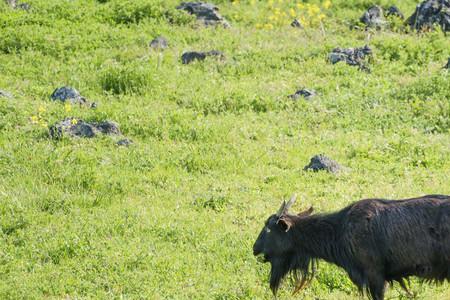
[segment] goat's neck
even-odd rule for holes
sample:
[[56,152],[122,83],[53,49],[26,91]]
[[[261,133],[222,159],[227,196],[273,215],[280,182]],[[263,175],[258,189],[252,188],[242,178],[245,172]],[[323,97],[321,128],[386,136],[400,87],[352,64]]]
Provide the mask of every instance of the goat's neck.
[[333,215],[316,215],[300,219],[294,227],[296,231],[295,235],[298,246],[306,251],[308,255],[312,258],[322,259],[339,265],[339,240],[337,237],[337,232],[339,224]]

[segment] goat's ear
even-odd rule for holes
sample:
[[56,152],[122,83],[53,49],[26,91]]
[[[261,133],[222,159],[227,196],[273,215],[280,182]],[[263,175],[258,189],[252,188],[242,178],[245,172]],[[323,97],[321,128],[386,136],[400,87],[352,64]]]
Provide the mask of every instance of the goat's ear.
[[277,224],[284,232],[288,232],[292,226],[293,224],[292,220],[289,219],[284,217],[282,217],[277,220]]
[[308,210],[301,212],[297,215],[300,217],[306,217],[312,214],[314,210],[315,209],[311,206]]

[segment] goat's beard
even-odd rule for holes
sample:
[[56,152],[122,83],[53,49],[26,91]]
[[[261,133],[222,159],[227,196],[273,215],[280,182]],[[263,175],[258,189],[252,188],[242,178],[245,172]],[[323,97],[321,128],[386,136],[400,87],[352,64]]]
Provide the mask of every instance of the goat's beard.
[[293,294],[297,293],[307,285],[312,279],[315,273],[317,262],[316,260],[311,258],[308,256],[300,256],[295,254],[284,258],[274,258],[270,261],[271,265],[270,280],[270,287],[274,295],[276,295],[279,288],[283,279],[288,275],[292,275],[293,280],[295,288]]

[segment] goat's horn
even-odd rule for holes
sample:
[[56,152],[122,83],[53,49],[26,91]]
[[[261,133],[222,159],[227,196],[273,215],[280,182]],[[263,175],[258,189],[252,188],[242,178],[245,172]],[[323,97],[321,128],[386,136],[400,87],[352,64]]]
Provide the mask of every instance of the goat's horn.
[[298,195],[294,194],[289,201],[285,206],[284,208],[284,212],[287,212],[291,207],[294,203],[296,199],[297,196]]
[[284,212],[285,210],[286,205],[286,201],[283,201],[283,202],[281,206],[276,214],[276,216],[280,217]]

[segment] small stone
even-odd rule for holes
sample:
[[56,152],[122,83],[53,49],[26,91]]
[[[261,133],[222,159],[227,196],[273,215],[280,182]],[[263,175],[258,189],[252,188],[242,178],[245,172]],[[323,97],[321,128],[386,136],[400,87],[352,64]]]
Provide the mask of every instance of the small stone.
[[19,3],[21,4],[16,5],[15,9],[19,9],[23,10],[28,11],[31,9],[31,5],[27,3]]
[[104,134],[111,135],[119,135],[121,134],[120,131],[118,124],[114,122],[110,121],[102,121],[104,122],[97,123],[93,123],[94,127],[99,131]]
[[416,6],[415,12],[408,18],[406,22],[413,28],[417,30],[427,30],[432,29],[435,24],[440,25],[444,32],[450,31],[450,0],[427,0]]
[[303,27],[299,20],[298,19],[294,19],[292,23],[291,24],[292,27],[296,28],[300,28],[302,29]]
[[190,14],[197,16],[197,20],[202,22],[206,26],[214,25],[212,26],[221,25],[226,28],[230,27],[230,24],[217,12],[219,11],[218,7],[213,4],[200,2],[182,2],[176,9],[184,10]]
[[12,94],[6,91],[2,90],[0,90],[0,97],[9,98],[13,98]]
[[383,28],[387,23],[384,17],[382,8],[379,6],[375,5],[375,6],[370,7],[363,15],[360,19],[360,21],[366,25],[368,27],[373,27],[379,29]]
[[51,126],[50,125],[49,132],[50,136],[54,139],[58,139],[62,138],[66,134],[72,136],[91,138],[95,136],[95,128],[91,124],[87,123],[80,119],[72,118],[67,118],[62,121]]
[[50,98],[54,101],[59,101],[63,103],[69,102],[71,104],[75,104],[84,105],[91,108],[96,108],[97,106],[98,105],[94,102],[90,103],[85,97],[81,96],[79,92],[74,88],[68,86],[64,86],[59,88],[58,88],[51,94]]
[[329,158],[322,154],[315,156],[311,158],[310,162],[306,167],[305,165],[304,170],[311,170],[316,172],[321,170],[325,170],[332,173],[336,174],[342,170],[342,167],[335,161]]
[[152,49],[159,50],[163,50],[168,48],[168,43],[167,39],[161,36],[159,36],[152,40],[149,45]]
[[123,139],[122,139],[116,142],[116,145],[119,146],[125,146],[127,147],[133,144],[133,141],[127,138]]
[[403,14],[399,9],[397,6],[393,5],[394,6],[390,6],[386,11],[386,16],[392,16],[397,17],[401,19],[404,19],[404,15]]
[[206,52],[206,56],[215,56],[221,59],[224,59],[225,57],[224,53],[220,51],[216,50],[213,50]]
[[358,48],[337,48],[333,49],[329,56],[329,61],[333,64],[343,61],[347,63],[348,65],[357,66],[364,70],[368,70],[365,61],[366,57],[370,57],[372,54],[371,48],[366,45],[366,46]]
[[210,50],[212,51],[204,52],[195,52],[197,51],[187,52],[183,53],[182,57],[181,58],[183,64],[188,64],[194,61],[203,61],[208,56],[215,56],[221,58],[219,59],[224,59],[225,56],[224,56],[223,52],[215,50]]
[[111,135],[109,134],[120,135],[120,131],[118,126],[115,122],[107,121],[96,123],[86,122],[80,119],[74,118],[67,118],[53,125],[49,128],[49,132],[50,136],[54,139],[59,139],[66,135],[73,137],[77,137],[92,138],[101,133]]
[[302,97],[306,99],[306,100],[310,100],[312,98],[316,96],[316,92],[314,90],[302,89],[300,90],[299,90],[295,93],[294,94],[287,96],[293,100],[297,100]]
[[68,102],[72,104],[86,104],[86,99],[80,95],[80,93],[74,88],[66,86],[65,86],[58,88],[51,94],[50,98],[54,101]]
[[6,0],[6,2],[11,8],[15,9],[19,9],[23,10],[28,11],[31,9],[31,5],[27,3],[20,3],[16,0]]
[[206,58],[206,54],[202,52],[184,52],[181,58],[183,64],[188,64],[196,60],[201,61],[202,61]]

